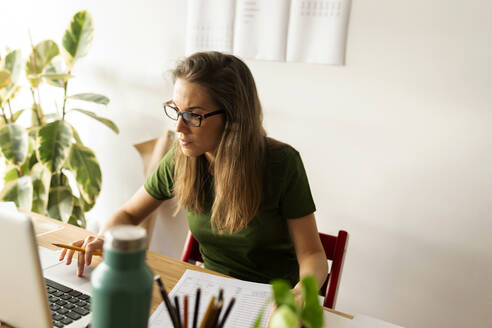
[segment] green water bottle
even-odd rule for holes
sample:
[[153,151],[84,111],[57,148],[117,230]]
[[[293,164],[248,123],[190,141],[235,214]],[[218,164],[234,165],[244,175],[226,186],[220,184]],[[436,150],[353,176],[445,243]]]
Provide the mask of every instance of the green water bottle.
[[104,259],[93,272],[91,278],[92,292],[91,303],[92,319],[91,328],[109,328],[116,327],[143,328],[148,326],[152,293],[153,275],[145,262],[146,248],[146,231],[142,227],[127,225],[113,227],[104,234]]

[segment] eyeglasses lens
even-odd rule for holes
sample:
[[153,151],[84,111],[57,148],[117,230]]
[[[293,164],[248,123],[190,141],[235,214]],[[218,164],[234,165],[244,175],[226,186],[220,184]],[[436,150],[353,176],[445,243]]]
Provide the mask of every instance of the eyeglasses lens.
[[192,113],[190,112],[179,112],[179,110],[169,105],[165,105],[164,107],[166,115],[170,118],[177,121],[181,115],[186,124],[188,124],[192,126],[200,126],[200,116]]

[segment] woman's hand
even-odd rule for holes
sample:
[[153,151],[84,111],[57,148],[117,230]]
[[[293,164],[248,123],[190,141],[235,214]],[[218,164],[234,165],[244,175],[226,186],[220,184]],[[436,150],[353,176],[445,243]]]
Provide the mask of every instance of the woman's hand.
[[[81,277],[83,274],[85,264],[86,265],[90,265],[94,251],[98,250],[102,251],[104,241],[101,237],[88,236],[83,240],[79,240],[72,243],[73,247],[74,246],[80,247],[85,249],[85,254],[79,251],[78,257],[77,276]],[[66,264],[69,265],[71,264],[73,256],[75,252],[74,250],[63,249],[58,260],[63,261],[66,255]]]
[[[302,308],[303,299],[302,301],[302,288],[299,282],[295,287],[291,289],[291,291],[293,295],[297,305]],[[273,315],[278,308],[278,307],[275,301],[268,307],[267,311],[268,315],[267,323],[266,327],[269,327]]]
[[295,287],[291,290],[297,305],[302,308],[303,304],[302,291],[302,287],[299,282]]

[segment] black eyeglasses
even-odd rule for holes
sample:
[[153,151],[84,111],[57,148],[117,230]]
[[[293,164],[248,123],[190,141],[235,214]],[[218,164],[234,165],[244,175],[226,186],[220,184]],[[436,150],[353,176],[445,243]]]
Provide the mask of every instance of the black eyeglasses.
[[226,112],[223,110],[219,110],[215,111],[205,114],[200,114],[189,112],[188,111],[184,112],[179,111],[179,109],[168,103],[163,104],[165,114],[173,120],[177,121],[179,119],[180,115],[185,123],[185,124],[189,125],[193,127],[200,127],[203,120],[211,116],[217,115]]

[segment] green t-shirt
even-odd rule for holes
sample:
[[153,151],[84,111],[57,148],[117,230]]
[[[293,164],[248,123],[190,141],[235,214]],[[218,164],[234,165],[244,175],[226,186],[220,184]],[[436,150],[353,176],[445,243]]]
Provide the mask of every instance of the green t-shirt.
[[[264,199],[259,212],[244,229],[236,233],[230,234],[225,233],[221,234],[212,231],[210,221],[210,206],[205,213],[199,213],[187,210],[188,221],[191,232],[200,245],[200,250],[206,268],[234,277],[245,280],[265,283],[269,283],[273,279],[282,278],[288,280],[293,287],[299,279],[299,268],[293,244],[288,231],[287,219],[301,218],[314,212],[315,208],[304,167],[299,154],[292,146],[281,144],[274,147],[268,146],[265,157],[266,165],[264,192]],[[157,168],[147,180],[144,186],[147,192],[156,199],[165,200],[173,197],[174,163],[174,151],[170,150],[164,157]],[[213,176],[209,175],[210,186],[207,197],[212,205],[214,197],[213,184]]]

